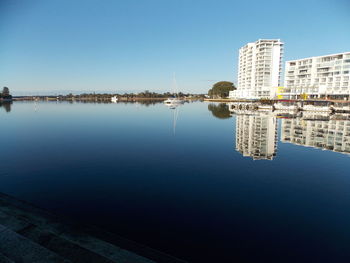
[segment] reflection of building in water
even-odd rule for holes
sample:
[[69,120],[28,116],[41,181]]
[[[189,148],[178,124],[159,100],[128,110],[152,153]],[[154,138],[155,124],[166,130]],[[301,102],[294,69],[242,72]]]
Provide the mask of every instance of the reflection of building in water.
[[338,152],[350,154],[350,120],[308,120],[302,119],[297,118],[297,119],[282,119],[281,136],[281,141],[300,145],[320,148],[326,150],[330,150]]
[[248,115],[237,115],[236,122],[236,150],[243,154],[243,156],[249,156],[256,160],[261,159],[265,159],[272,160],[276,156],[277,144],[277,122],[275,117],[267,113],[255,113]]

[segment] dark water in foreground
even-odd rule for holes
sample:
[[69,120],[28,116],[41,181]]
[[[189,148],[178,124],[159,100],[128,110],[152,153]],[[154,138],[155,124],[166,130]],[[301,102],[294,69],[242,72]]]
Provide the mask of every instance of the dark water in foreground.
[[279,119],[270,114],[244,114],[230,117],[213,105],[208,112],[208,103],[188,103],[172,111],[162,104],[146,106],[135,104],[30,103],[16,102],[9,108],[0,107],[0,191],[35,204],[60,214],[65,214],[102,227],[119,235],[192,262],[350,262],[350,155],[332,151],[350,152],[350,120],[309,120],[313,118]]

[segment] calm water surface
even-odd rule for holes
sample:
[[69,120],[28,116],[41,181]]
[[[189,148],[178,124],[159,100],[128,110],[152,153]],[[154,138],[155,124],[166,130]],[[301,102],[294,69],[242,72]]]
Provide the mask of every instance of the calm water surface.
[[[230,117],[219,105],[203,103],[188,103],[174,110],[160,104],[146,106],[139,104],[97,104],[42,102],[16,102],[9,106],[0,106],[0,191],[58,213],[74,217],[88,223],[97,225],[127,238],[192,262],[271,262],[271,260],[283,262],[350,262],[350,156],[330,149],[344,152],[349,150],[350,121],[316,121],[305,118],[280,119],[268,114],[254,114],[244,113]],[[326,132],[328,137],[321,137]]]

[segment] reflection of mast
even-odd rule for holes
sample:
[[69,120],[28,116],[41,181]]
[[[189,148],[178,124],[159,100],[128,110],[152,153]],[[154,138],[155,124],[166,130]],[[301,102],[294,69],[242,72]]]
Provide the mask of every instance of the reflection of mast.
[[34,111],[37,112],[37,100],[35,100],[34,103]]
[[176,129],[176,124],[178,117],[179,111],[177,107],[174,107],[176,108],[172,108],[174,109],[173,120],[173,131],[175,137]]

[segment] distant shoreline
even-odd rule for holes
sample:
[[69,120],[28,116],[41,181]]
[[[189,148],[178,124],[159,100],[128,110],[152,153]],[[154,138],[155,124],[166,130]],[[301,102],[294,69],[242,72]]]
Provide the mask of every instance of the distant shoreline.
[[[12,101],[89,101],[93,102],[98,101],[110,102],[112,98],[106,97],[75,97],[69,98],[65,97],[47,96],[22,96],[20,97],[13,97]],[[163,98],[155,97],[118,97],[118,101],[122,102],[143,101],[164,101],[168,98],[162,97]],[[198,100],[202,99],[198,97],[194,97],[192,98],[183,98],[181,99],[188,100]]]

